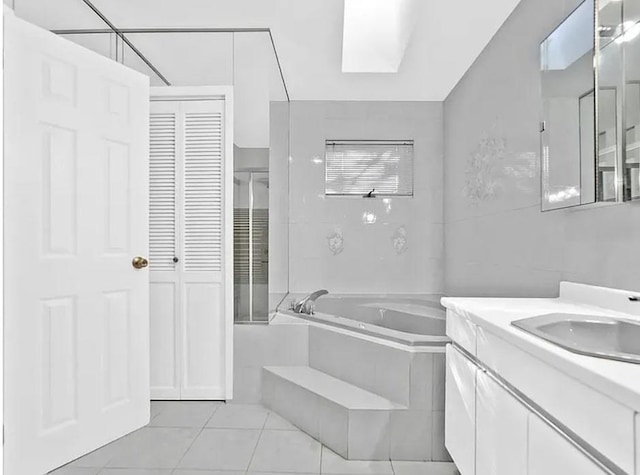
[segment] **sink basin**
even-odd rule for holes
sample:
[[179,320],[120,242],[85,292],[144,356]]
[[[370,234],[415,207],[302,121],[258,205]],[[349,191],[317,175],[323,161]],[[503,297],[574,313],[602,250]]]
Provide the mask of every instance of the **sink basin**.
[[554,313],[513,321],[512,325],[529,333],[572,352],[585,355],[640,364],[640,321],[606,316],[558,313]]

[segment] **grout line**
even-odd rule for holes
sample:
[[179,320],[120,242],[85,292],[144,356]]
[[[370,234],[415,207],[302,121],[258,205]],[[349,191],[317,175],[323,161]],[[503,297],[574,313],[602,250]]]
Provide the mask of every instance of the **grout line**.
[[325,447],[324,444],[321,444],[320,459],[319,473],[322,475],[323,471],[322,469],[322,465],[323,455]]
[[250,458],[249,462],[245,471],[245,473],[249,473],[250,468],[258,446],[263,434],[264,430],[264,427],[260,432]]
[[178,467],[184,458],[195,442],[204,430],[207,424],[213,416],[217,411],[221,404],[215,404],[215,409],[204,424],[200,429],[182,455],[179,459],[175,466],[172,470],[172,475],[178,468]]
[[[253,461],[253,458],[257,449],[257,447],[260,441],[268,420],[271,413],[271,410],[270,410],[266,408],[261,404],[256,404],[259,406],[264,408],[267,412],[267,416],[266,416],[263,424],[261,429],[259,429],[260,433],[257,440],[251,455],[249,462],[245,471],[245,474],[248,473],[250,468]],[[255,429],[248,429],[251,430],[257,430]]]
[[[249,428],[251,427],[203,427],[204,430],[211,431],[260,431],[260,432],[264,430],[272,432],[300,432],[296,429],[271,429],[267,428],[263,429],[258,427]],[[161,428],[184,429],[192,429],[195,427],[183,426],[185,427],[167,426],[155,426],[151,428]]]
[[63,468],[63,467],[84,469],[84,468],[91,469],[98,469],[95,475],[99,475],[104,469],[112,468],[108,466],[110,462],[114,459],[116,455],[113,455],[107,459],[105,463],[98,467],[84,467],[71,464],[86,457],[93,453],[103,449],[110,445],[129,437],[143,429],[149,426],[143,426],[108,443],[95,449],[92,451],[79,457],[54,470],[59,470]]
[[[246,469],[245,473],[248,473],[250,469],[257,447],[260,441],[266,426],[268,420],[271,413],[271,410],[265,408],[267,411],[267,416],[266,416],[263,424],[261,430],[260,428],[260,433],[253,451]],[[265,407],[260,404],[260,406],[264,408]],[[256,429],[251,429],[254,430]]]
[[265,418],[261,431],[264,431],[266,427],[266,425],[272,412],[270,409],[263,407],[265,406],[259,405],[262,407],[267,411],[267,415]]
[[203,428],[207,428],[208,425],[211,420],[217,412],[223,405],[225,403],[215,404],[215,408],[211,415],[207,420],[204,425]]

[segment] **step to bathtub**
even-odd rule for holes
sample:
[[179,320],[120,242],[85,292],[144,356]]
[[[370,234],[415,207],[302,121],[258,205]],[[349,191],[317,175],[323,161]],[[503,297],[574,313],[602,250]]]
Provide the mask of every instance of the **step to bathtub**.
[[307,366],[275,366],[273,367],[264,367],[264,371],[288,381],[322,397],[328,401],[352,410],[383,410],[406,409],[407,407],[332,376],[323,372]]
[[407,406],[412,405],[411,394],[411,370],[414,360],[422,356],[403,349],[391,347],[353,335],[344,334],[320,327],[310,327],[309,332],[309,366],[315,369],[402,405]]
[[304,366],[263,367],[263,404],[347,459],[358,460],[388,460],[390,456],[389,430],[391,415],[394,411],[405,411],[407,407],[310,367]]

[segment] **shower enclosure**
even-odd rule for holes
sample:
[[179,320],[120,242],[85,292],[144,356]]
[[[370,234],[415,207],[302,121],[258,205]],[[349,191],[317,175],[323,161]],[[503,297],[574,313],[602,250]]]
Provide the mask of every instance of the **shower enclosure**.
[[234,177],[234,287],[235,305],[234,318],[237,323],[267,322],[269,310],[268,294],[269,250],[269,170],[259,169],[236,171]]

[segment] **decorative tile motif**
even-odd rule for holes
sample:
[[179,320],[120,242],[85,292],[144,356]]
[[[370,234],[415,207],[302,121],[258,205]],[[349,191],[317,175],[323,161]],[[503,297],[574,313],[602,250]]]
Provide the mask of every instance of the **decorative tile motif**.
[[364,224],[375,224],[377,220],[377,215],[373,212],[369,211],[365,211],[362,216],[362,220]]
[[505,158],[505,153],[506,147],[504,139],[500,138],[493,138],[485,134],[482,138],[476,150],[472,153],[467,162],[465,173],[465,184],[463,192],[466,198],[473,203],[479,203],[493,199],[496,195],[499,189],[499,162]]
[[407,251],[408,247],[407,240],[407,232],[405,226],[400,226],[395,232],[391,238],[394,249],[397,254],[400,255]]
[[343,252],[344,248],[344,238],[341,230],[338,227],[331,235],[327,236],[328,244],[329,251],[335,256]]

